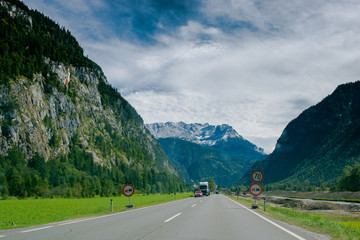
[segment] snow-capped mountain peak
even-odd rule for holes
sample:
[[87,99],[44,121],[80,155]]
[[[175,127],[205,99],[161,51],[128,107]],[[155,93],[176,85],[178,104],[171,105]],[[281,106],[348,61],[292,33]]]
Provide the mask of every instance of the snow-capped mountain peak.
[[203,124],[197,123],[191,124],[187,124],[183,122],[174,123],[172,122],[167,122],[165,123],[160,123],[146,124],[147,127],[152,135],[156,138],[177,138],[188,141],[203,145],[213,146],[214,145],[221,141],[227,141],[231,138],[238,138],[243,139],[232,127],[226,124],[218,125],[219,126],[210,125],[207,123]]

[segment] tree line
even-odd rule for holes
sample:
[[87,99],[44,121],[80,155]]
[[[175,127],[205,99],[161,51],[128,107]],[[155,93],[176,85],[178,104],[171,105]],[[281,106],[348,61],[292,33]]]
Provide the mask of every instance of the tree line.
[[62,155],[47,161],[41,155],[36,154],[28,160],[18,148],[13,148],[9,151],[7,156],[0,155],[0,193],[1,197],[5,198],[9,196],[24,197],[93,197],[97,195],[104,196],[114,196],[121,195],[122,186],[129,183],[134,186],[137,192],[149,194],[152,193],[161,193],[182,192],[188,190],[188,186],[175,176],[169,174],[165,172],[157,172],[153,169],[148,168],[141,171],[135,164],[129,165],[122,161],[116,160],[111,167],[102,166],[94,161],[92,155],[79,147],[75,147],[66,155]]
[[[334,191],[360,191],[360,163],[358,162],[351,166],[346,166],[340,178],[330,186],[329,183],[325,184],[320,182],[318,187],[311,184],[310,180],[300,181],[284,181],[276,183],[268,184],[264,185],[263,188],[264,191],[278,190],[293,191],[323,191],[327,190]],[[248,187],[243,185],[239,186],[232,186],[230,190],[233,192],[249,192]]]

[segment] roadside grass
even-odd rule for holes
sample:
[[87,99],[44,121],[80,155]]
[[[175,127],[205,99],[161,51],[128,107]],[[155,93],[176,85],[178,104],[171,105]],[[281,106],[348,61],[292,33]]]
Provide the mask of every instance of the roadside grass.
[[[119,197],[101,197],[77,199],[62,198],[46,199],[14,199],[0,200],[0,229],[7,229],[17,227],[23,227],[50,223],[83,217],[96,216],[111,213],[110,208],[110,199],[113,199],[113,212],[118,212],[127,210],[126,205],[129,205],[129,198],[124,196]],[[193,193],[177,193],[176,196],[169,194],[165,195],[155,194],[150,195],[134,194],[130,199],[131,203],[136,208],[144,207],[186,198],[193,196]],[[16,224],[14,227],[12,223]]]
[[[343,216],[335,216],[317,215],[308,213],[300,212],[290,209],[286,208],[274,207],[267,204],[266,207],[266,212],[263,211],[263,204],[259,202],[259,209],[255,210],[261,212],[271,217],[290,224],[299,226],[308,230],[322,234],[329,235],[332,239],[351,240],[360,240],[360,219]],[[254,201],[246,199],[241,198],[240,197],[238,201],[251,208],[251,205]],[[230,197],[236,200],[236,197],[232,196]]]

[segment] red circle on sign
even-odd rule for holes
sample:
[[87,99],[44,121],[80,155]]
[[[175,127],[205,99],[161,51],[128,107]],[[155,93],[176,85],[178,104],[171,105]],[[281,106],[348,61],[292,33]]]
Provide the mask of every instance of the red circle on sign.
[[129,197],[133,195],[134,193],[134,187],[130,184],[128,184],[124,186],[122,190],[122,191],[124,195]]
[[250,194],[252,194],[254,196],[258,196],[262,193],[262,189],[261,185],[257,183],[254,183],[250,186],[249,191],[250,189]]
[[251,177],[252,181],[257,182],[255,183],[259,183],[263,181],[264,177],[264,175],[262,171],[258,170],[254,170],[251,174]]

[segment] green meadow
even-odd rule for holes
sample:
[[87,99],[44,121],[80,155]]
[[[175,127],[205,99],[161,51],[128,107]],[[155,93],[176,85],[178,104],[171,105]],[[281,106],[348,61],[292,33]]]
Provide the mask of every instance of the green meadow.
[[[64,198],[42,199],[15,199],[0,200],[0,229],[7,229],[17,227],[23,227],[43,224],[83,217],[94,216],[111,213],[110,204],[110,200],[113,199],[113,212],[126,211],[126,207],[129,203],[129,198],[124,196],[119,197],[101,197],[74,199]],[[143,194],[133,195],[130,199],[131,203],[136,208],[158,204],[180,199],[187,198],[194,195],[191,193],[178,193],[175,195],[162,195],[158,194],[148,195],[141,195]],[[14,222],[15,226],[12,225]]]
[[[271,217],[290,224],[299,226],[307,230],[330,236],[331,239],[352,240],[360,240],[360,219],[355,217],[339,216],[330,216],[326,215],[312,214],[308,212],[301,212],[286,208],[274,207],[267,204],[266,207],[266,212],[263,211],[263,206],[262,201],[259,201],[259,209],[256,210]],[[238,201],[247,206],[250,207],[254,201],[246,199],[239,198]],[[231,198],[236,200],[236,197],[230,196]]]

